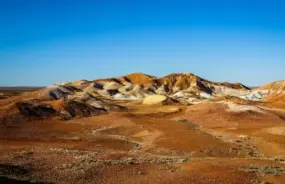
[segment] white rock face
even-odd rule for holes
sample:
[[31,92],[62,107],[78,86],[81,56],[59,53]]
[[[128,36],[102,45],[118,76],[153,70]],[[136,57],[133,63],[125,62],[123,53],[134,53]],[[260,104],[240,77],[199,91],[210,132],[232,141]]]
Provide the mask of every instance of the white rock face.
[[227,111],[230,112],[242,112],[251,111],[261,113],[266,113],[265,111],[257,107],[248,105],[241,105],[230,102],[225,102],[225,104],[227,104],[229,108]]
[[160,86],[155,92],[158,94],[159,94],[163,95],[167,93],[166,88],[166,86],[164,85]]
[[262,90],[258,91],[253,91],[250,93],[244,96],[239,96],[239,97],[244,99],[247,100],[256,101],[260,101],[264,99],[268,96],[269,92],[268,90]]
[[235,84],[211,82],[198,77],[190,73],[184,73],[182,74],[175,74],[160,78],[149,78],[149,83],[144,81],[140,82],[140,76],[131,80],[119,80],[122,78],[110,79],[104,79],[93,81],[82,80],[73,82],[65,82],[50,86],[46,90],[52,91],[53,98],[59,99],[60,98],[64,98],[69,95],[74,93],[77,90],[81,90],[88,93],[92,96],[98,97],[102,96],[105,98],[116,100],[140,100],[152,95],[166,95],[173,99],[175,99],[184,103],[197,103],[217,97],[227,95],[241,98],[246,100],[257,101],[263,101],[275,95],[285,95],[285,81],[280,81],[274,82],[260,88],[253,90],[249,90],[241,85]]
[[214,91],[215,94],[218,95],[225,95],[238,96],[236,97],[248,95],[251,92],[247,90],[235,89],[224,86],[220,86],[214,85],[215,90]]
[[173,95],[171,96],[174,98],[185,98],[185,95],[183,91],[178,91],[180,92],[177,92]]
[[211,99],[212,97],[213,96],[207,93],[203,92],[201,94],[200,92],[200,97],[204,99]]
[[126,101],[130,100],[131,101],[138,100],[138,98],[134,96],[127,96],[120,93],[117,94],[112,97],[116,100],[126,100]]

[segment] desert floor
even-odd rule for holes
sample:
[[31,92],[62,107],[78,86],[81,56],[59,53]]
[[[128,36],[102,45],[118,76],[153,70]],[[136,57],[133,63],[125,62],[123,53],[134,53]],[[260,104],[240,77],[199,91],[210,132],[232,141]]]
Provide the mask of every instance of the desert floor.
[[67,121],[62,121],[55,118],[51,119],[26,119],[1,124],[0,131],[0,183],[106,183],[110,184],[114,183],[159,183],[163,184],[170,183],[184,184],[195,183],[223,184],[262,183],[285,183],[285,133],[284,112],[276,110],[264,115],[253,112],[237,113],[230,113],[224,110],[222,106],[216,105],[201,104],[188,106],[184,105],[165,105],[147,106],[135,102],[121,104],[128,106],[129,110],[125,112],[113,112],[108,114],[84,118],[80,117]]

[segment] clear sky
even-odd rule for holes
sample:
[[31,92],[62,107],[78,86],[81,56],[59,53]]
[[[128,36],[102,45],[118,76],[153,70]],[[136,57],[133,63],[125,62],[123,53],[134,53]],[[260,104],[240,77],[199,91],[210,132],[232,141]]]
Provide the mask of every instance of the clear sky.
[[210,80],[218,81],[241,82],[247,85],[255,86],[278,80],[285,79],[285,0],[190,0],[186,1],[176,0],[131,0],[127,1],[121,0],[114,1],[108,0],[93,1],[79,0],[0,0],[0,71],[1,75],[0,86],[23,85],[49,85],[57,82],[118,76],[134,72],[142,72],[160,77],[173,72],[190,72]]

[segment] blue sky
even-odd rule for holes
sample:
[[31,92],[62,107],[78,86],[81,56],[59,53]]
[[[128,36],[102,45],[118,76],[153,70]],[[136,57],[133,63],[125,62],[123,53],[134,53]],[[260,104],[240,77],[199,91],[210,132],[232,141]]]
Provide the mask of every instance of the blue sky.
[[0,71],[1,75],[0,86],[25,85],[49,85],[57,82],[118,76],[134,72],[142,72],[157,76],[161,76],[175,72],[190,72],[210,80],[218,81],[241,82],[247,85],[255,86],[278,80],[285,79],[285,1],[273,0],[230,0],[163,1],[157,0],[103,1],[42,0],[0,0]]

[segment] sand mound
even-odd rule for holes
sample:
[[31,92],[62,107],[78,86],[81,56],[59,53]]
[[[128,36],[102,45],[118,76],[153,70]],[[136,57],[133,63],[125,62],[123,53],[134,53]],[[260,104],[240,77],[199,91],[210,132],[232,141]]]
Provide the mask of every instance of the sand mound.
[[176,102],[172,99],[164,95],[149,95],[151,96],[147,96],[143,101],[143,104],[148,105],[163,104],[161,105],[172,104]]
[[152,95],[147,97],[143,100],[143,104],[148,105],[161,104],[168,99],[167,98],[167,97],[163,95]]

